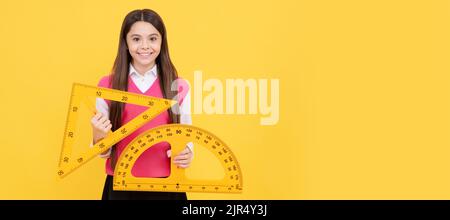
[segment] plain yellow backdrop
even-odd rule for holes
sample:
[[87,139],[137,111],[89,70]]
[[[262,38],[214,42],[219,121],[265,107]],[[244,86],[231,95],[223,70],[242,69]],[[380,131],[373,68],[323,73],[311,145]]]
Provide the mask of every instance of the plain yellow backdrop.
[[[0,3],[0,60],[1,64],[0,109],[0,164],[1,170],[0,199],[99,199],[104,181],[103,159],[96,158],[63,180],[57,180],[56,173],[72,83],[96,84],[101,76],[109,72],[116,54],[119,31],[123,17],[133,9],[152,8],[162,16],[167,27],[170,54],[181,76],[193,82],[193,71],[202,70],[204,79],[214,78],[222,80],[239,78],[244,79],[275,78],[280,79],[280,120],[275,126],[260,126],[260,115],[193,115],[194,125],[210,130],[226,142],[236,155],[244,173],[244,191],[241,195],[189,193],[189,199],[450,199],[450,88],[450,1],[408,1],[307,0],[211,1],[206,0],[176,1],[63,1],[49,0],[33,1],[7,0]],[[207,166],[209,162],[197,157],[198,164]],[[89,132],[89,126],[83,126],[84,131]]]

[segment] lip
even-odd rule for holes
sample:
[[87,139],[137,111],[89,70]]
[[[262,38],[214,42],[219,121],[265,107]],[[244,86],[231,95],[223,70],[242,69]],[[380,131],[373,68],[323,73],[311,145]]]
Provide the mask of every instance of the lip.
[[138,55],[144,58],[146,58],[152,55],[154,53],[152,52],[149,52],[145,53],[137,53]]

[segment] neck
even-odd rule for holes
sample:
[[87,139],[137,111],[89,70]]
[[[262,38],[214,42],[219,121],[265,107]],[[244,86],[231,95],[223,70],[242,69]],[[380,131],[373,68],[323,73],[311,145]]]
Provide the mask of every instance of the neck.
[[149,64],[147,65],[140,65],[134,62],[132,62],[132,64],[135,69],[138,73],[138,74],[143,75],[147,72],[154,67],[155,63],[154,61]]

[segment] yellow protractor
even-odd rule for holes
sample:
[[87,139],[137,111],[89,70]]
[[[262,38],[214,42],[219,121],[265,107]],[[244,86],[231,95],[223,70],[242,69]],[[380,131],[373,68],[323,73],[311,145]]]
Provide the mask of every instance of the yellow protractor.
[[[114,173],[113,190],[139,191],[154,191],[177,192],[203,192],[226,193],[242,193],[242,175],[240,167],[236,158],[228,146],[222,141],[214,135],[207,131],[197,127],[189,125],[175,124],[169,124],[154,128],[143,133],[134,139],[124,150],[118,160]],[[220,162],[225,172],[223,180],[201,180],[188,179],[185,175],[185,169],[172,165],[170,176],[166,178],[154,178],[134,177],[131,172],[133,165],[142,153],[154,145],[161,142],[167,142],[171,145],[172,155],[176,155],[185,148],[186,143],[193,142],[195,146],[203,146],[212,153]]]
[[[196,192],[238,193],[242,192],[242,173],[237,160],[229,147],[213,134],[203,129],[191,125],[169,124],[148,130],[137,137],[125,148],[118,160],[113,181],[115,190],[146,191]],[[115,144],[132,133],[137,129],[176,103],[175,101],[116,90],[79,84],[75,83],[73,86],[67,118],[63,142],[57,174],[61,179],[98,155],[110,148]],[[200,146],[206,147],[220,162],[225,172],[225,177],[221,180],[196,180],[188,179],[185,175],[185,170],[171,165],[171,175],[166,178],[149,178],[135,177],[131,174],[131,170],[138,157],[147,149],[160,142],[167,142],[171,144],[172,155],[176,155],[190,142],[196,143]],[[95,112],[95,104],[88,101],[86,97],[93,97],[150,107],[148,109],[91,147],[86,147],[86,151],[76,156],[72,156],[72,147],[74,143],[74,138],[77,134],[75,130],[79,109],[83,103],[89,107],[90,111]]]

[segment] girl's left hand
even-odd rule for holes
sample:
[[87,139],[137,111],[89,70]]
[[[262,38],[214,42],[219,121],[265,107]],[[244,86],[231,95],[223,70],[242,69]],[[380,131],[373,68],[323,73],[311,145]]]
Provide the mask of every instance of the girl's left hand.
[[[185,149],[181,151],[178,155],[174,157],[174,164],[175,164],[180,168],[188,168],[190,165],[192,161],[193,154],[189,147],[185,147]],[[169,158],[171,155],[171,150],[170,149],[167,153]]]

